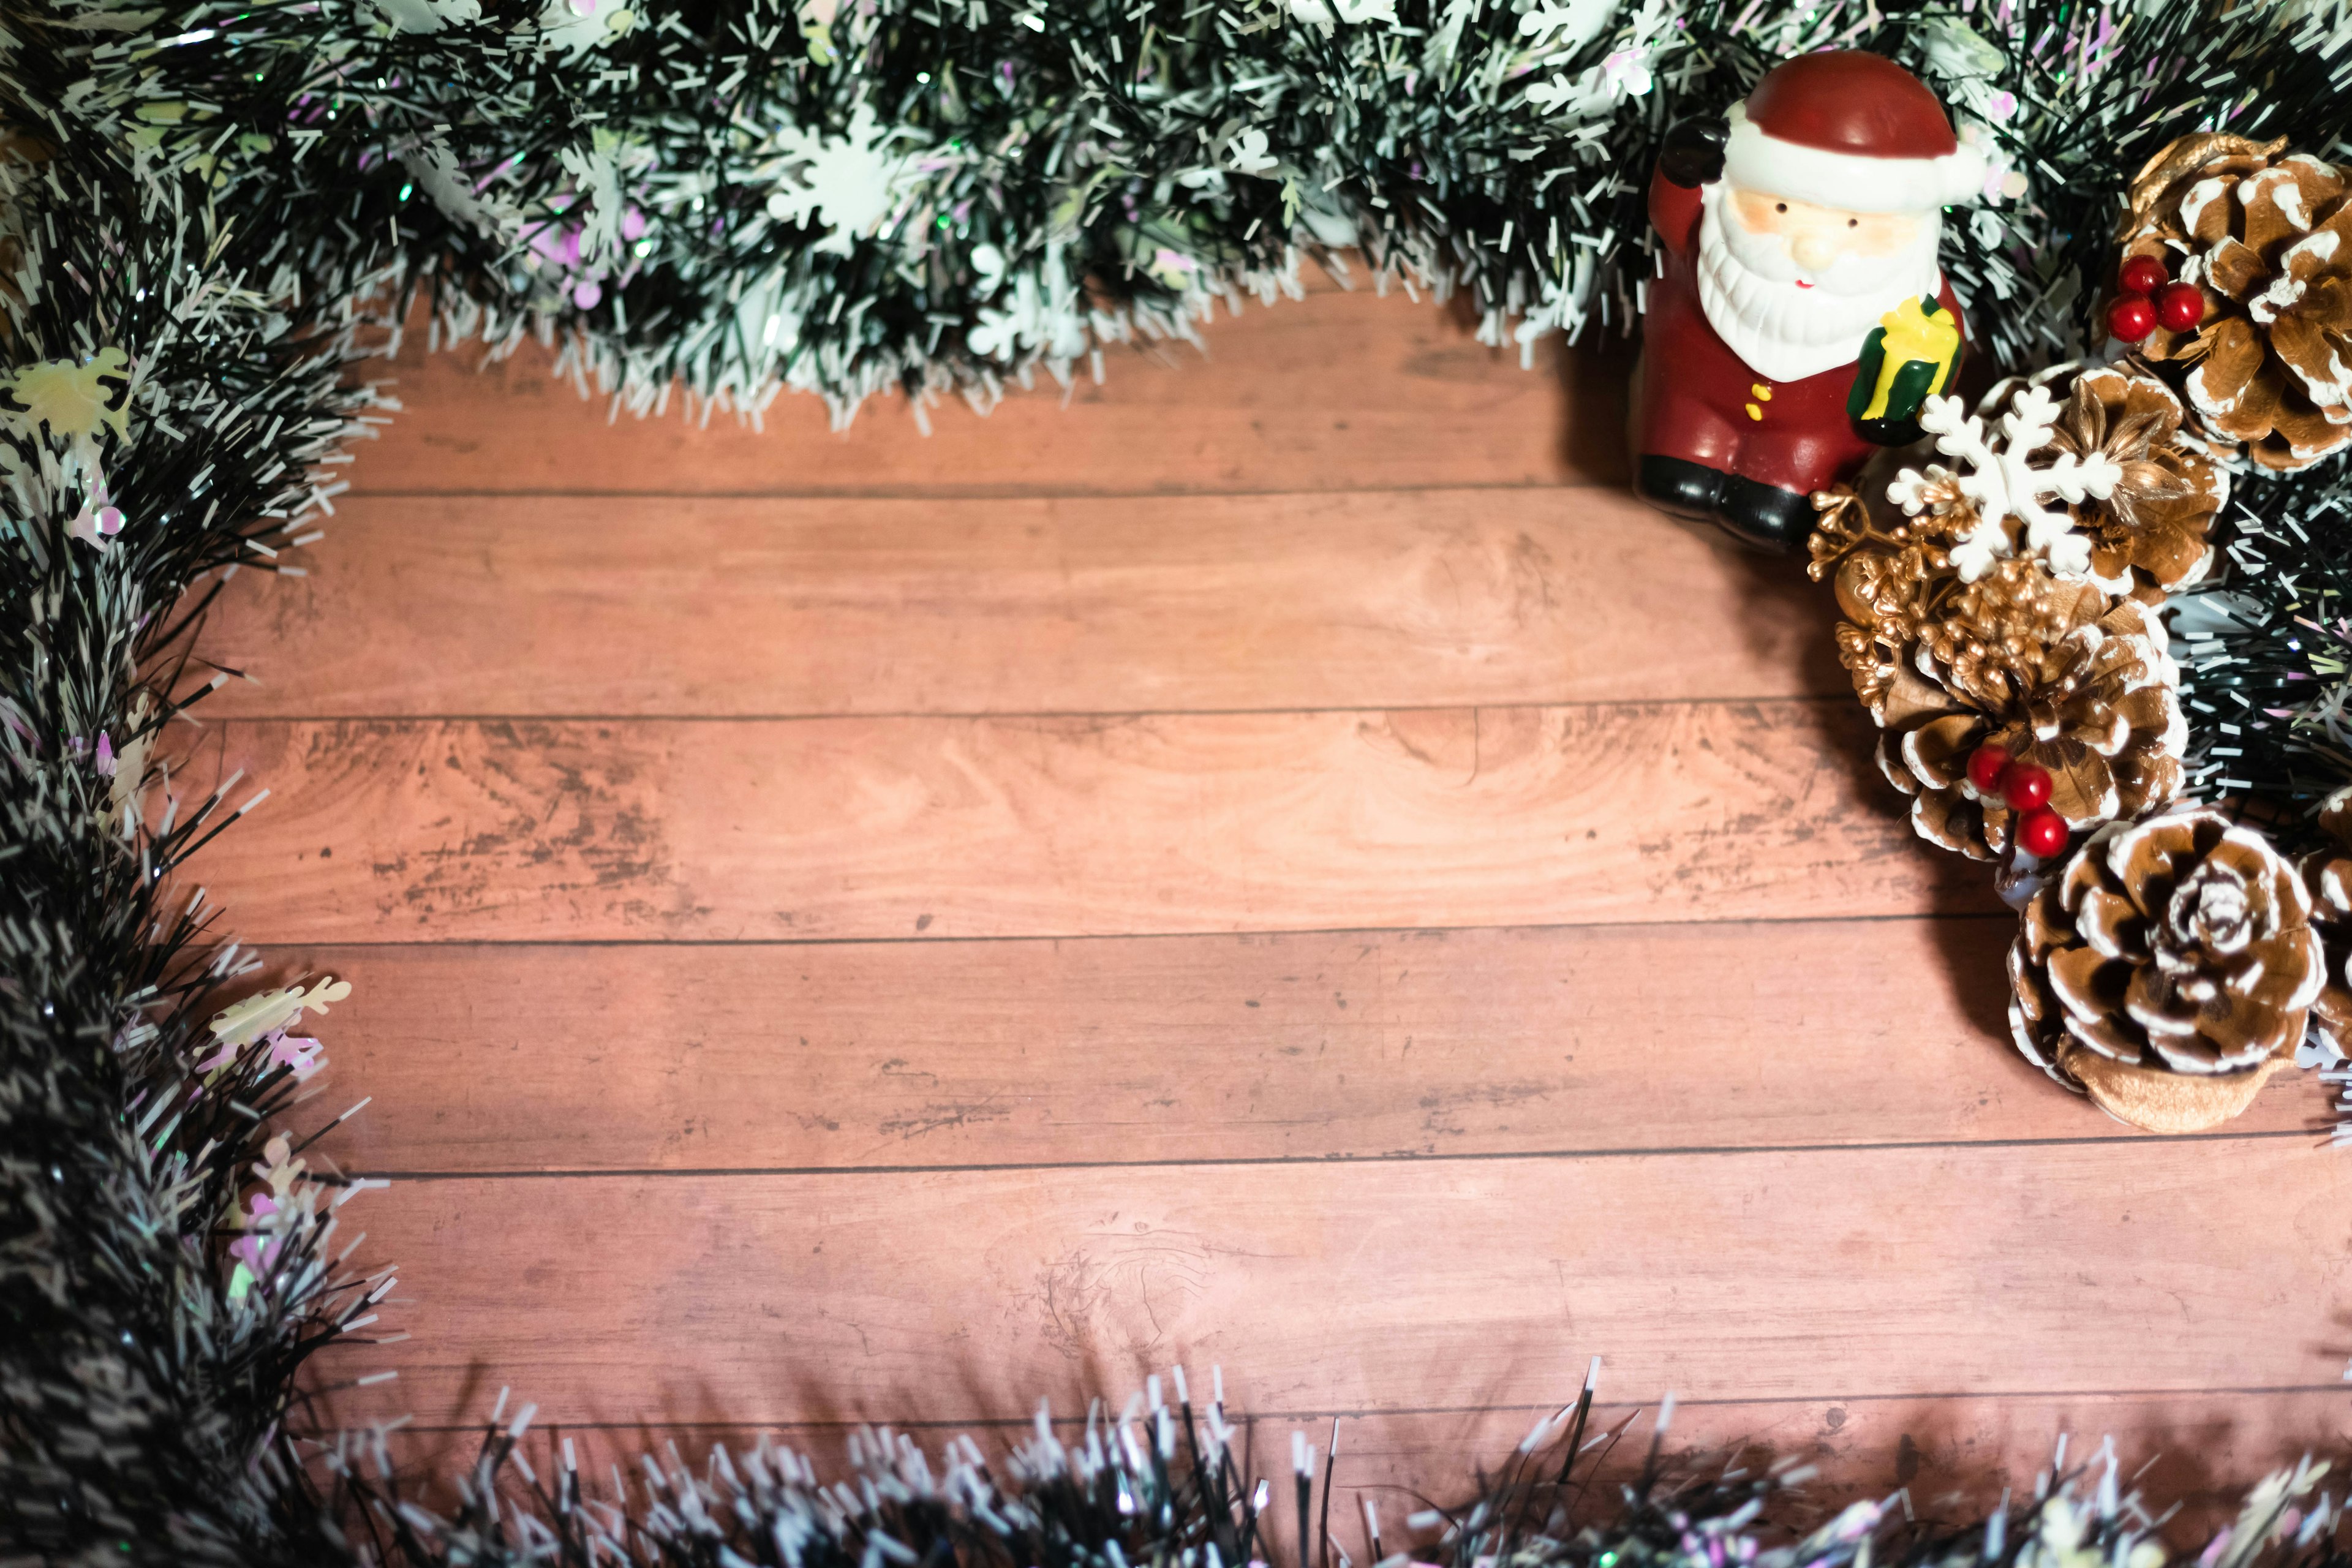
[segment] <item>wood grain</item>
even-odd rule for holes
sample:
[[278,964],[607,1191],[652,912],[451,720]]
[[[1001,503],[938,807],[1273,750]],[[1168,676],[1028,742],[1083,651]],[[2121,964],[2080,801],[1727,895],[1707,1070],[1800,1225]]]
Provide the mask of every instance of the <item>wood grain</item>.
[[721,414],[705,426],[681,412],[638,421],[549,375],[552,356],[535,345],[478,374],[478,350],[427,356],[420,335],[393,371],[403,410],[380,440],[362,449],[352,477],[362,489],[418,493],[478,492],[996,495],[1185,493],[1248,490],[1330,491],[1459,485],[1488,487],[1623,482],[1627,351],[1622,343],[1570,354],[1546,345],[1532,370],[1521,370],[1518,352],[1476,344],[1457,311],[1323,285],[1307,300],[1218,315],[1193,344],[1106,352],[1104,382],[1015,395],[984,418],[957,401],[933,407],[926,437],[899,399],[875,399],[842,434],[814,397],[779,397],[756,430]]
[[1822,594],[1782,563],[1766,563],[1657,516],[1618,489],[906,501],[900,500],[515,498],[362,498],[349,502],[304,579],[243,573],[205,633],[210,658],[263,677],[227,688],[207,706],[217,714],[317,717],[1083,712],[1410,706],[1845,694]]
[[206,874],[249,941],[862,938],[1047,935],[1892,915],[1998,908],[1979,868],[1920,847],[1868,761],[1869,722],[1851,703],[1727,703],[1108,719],[833,720],[783,722],[233,722],[220,728],[226,761],[280,792]]
[[1456,1493],[1467,1459],[1497,1457],[1603,1352],[1612,1401],[1684,1395],[1678,1442],[1767,1441],[1824,1464],[1823,1495],[2028,1484],[2059,1428],[2175,1455],[2149,1483],[2190,1494],[2340,1436],[2347,1167],[2308,1148],[2317,1086],[2283,1084],[2221,1137],[2127,1136],[2033,1075],[2000,1037],[2001,918],[1979,869],[1914,841],[1829,657],[1825,597],[1640,512],[1621,496],[1623,362],[1553,355],[1525,374],[1444,310],[1330,291],[1210,327],[1208,351],[1110,356],[1107,384],[937,414],[933,437],[886,404],[838,436],[810,400],[780,402],[764,434],[670,417],[604,426],[533,351],[478,376],[452,357],[400,365],[408,411],[354,465],[355,490],[299,583],[238,582],[205,647],[266,682],[224,693],[177,775],[189,791],[238,766],[276,792],[197,868],[236,933],[359,983],[322,1028],[336,1066],[304,1116],[376,1098],[323,1152],[401,1179],[343,1211],[363,1258],[405,1265],[385,1323],[416,1337],[315,1364],[346,1418],[415,1413],[422,1444],[486,1413],[501,1384],[604,1447],[773,1423],[828,1442],[856,1416],[991,1431],[1169,1364],[1223,1363],[1276,1460],[1291,1424],[1348,1416],[1342,1485]]
[[499,1381],[528,1388],[549,1420],[770,1421],[1020,1416],[1045,1396],[1076,1409],[1088,1390],[1129,1386],[1175,1360],[1250,1369],[1253,1404],[1277,1411],[1533,1405],[1567,1397],[1596,1350],[1608,1355],[1616,1393],[1747,1400],[2310,1388],[2336,1380],[2345,1350],[2323,1304],[2340,1299],[2352,1169],[2294,1140],[2230,1139],[2079,1145],[1816,1151],[1463,1163],[815,1175],[457,1178],[398,1183],[345,1211],[376,1258],[432,1260],[394,1296],[408,1342],[352,1352],[339,1371],[398,1368],[400,1399],[427,1422],[480,1407]]
[[[2000,918],[1051,942],[612,948],[473,946],[297,950],[299,968],[359,977],[355,995],[334,1014],[331,1096],[376,1098],[330,1147],[352,1168],[373,1173],[870,1168],[1388,1157],[2132,1136],[2055,1087],[2008,1047],[1996,988],[2012,927]],[[2324,1110],[2319,1085],[2291,1078],[2264,1094],[2235,1130],[2297,1133]]]

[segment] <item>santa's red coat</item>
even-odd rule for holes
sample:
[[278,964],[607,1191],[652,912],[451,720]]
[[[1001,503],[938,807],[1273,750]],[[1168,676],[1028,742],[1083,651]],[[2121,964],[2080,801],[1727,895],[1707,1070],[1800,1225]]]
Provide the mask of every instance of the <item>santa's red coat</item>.
[[[1875,447],[1857,432],[1845,411],[1858,361],[1793,382],[1772,383],[1741,360],[1715,331],[1702,309],[1695,274],[1703,202],[1699,188],[1680,186],[1655,173],[1649,192],[1649,216],[1663,243],[1662,271],[1647,286],[1642,383],[1634,418],[1633,443],[1636,454],[1672,457],[1805,494],[1851,479]],[[1958,300],[1946,280],[1938,297],[1966,335]]]

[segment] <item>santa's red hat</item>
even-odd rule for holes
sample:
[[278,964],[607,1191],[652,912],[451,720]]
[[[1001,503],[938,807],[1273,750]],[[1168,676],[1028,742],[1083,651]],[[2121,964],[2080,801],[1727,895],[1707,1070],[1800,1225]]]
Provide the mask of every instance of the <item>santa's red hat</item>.
[[1986,175],[1986,163],[1979,149],[1958,139],[1942,106],[1926,85],[1903,67],[1865,50],[1835,50],[1804,55],[1784,61],[1764,76],[1743,105],[1732,109],[1724,177],[1738,187],[1842,209],[1868,212],[1920,212],[1978,199]]

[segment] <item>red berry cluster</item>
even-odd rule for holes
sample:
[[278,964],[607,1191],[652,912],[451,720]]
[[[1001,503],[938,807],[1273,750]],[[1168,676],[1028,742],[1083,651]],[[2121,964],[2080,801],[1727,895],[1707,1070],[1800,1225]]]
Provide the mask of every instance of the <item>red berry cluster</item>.
[[2162,260],[2149,255],[2128,258],[2118,271],[2119,294],[2108,309],[2107,324],[2112,336],[2122,342],[2134,344],[2146,340],[2159,323],[2172,331],[2189,331],[2202,323],[2206,310],[2202,292],[2194,283],[2168,281],[2168,275]]
[[2071,837],[2064,819],[2047,805],[2053,792],[2053,777],[2046,769],[2028,762],[2013,760],[2006,748],[1984,743],[1971,753],[1967,769],[1968,778],[1980,796],[1999,796],[2018,816],[2015,837],[2019,847],[2040,860],[2050,860],[2063,853]]

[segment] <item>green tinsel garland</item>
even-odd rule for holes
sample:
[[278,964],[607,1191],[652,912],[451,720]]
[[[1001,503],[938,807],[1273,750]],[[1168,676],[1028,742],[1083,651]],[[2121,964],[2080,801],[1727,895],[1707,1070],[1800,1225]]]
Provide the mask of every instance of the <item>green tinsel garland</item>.
[[1649,253],[1643,205],[1651,151],[1674,117],[1724,109],[1776,58],[1832,43],[1877,49],[1917,69],[2024,179],[2026,193],[1952,225],[1947,266],[1993,360],[2019,371],[2081,353],[2121,181],[2175,134],[2217,124],[2328,153],[2352,127],[2342,9],[2285,3],[2084,6],[2074,0],[1797,7],[1781,0],[1167,0],[1054,5],[970,0],[844,5],[753,0],[618,14],[484,12],[478,0],[184,5],[156,15],[68,0],[15,58],[26,123],[122,141],[148,172],[206,184],[225,224],[271,237],[270,254],[339,295],[393,261],[433,286],[460,331],[552,331],[634,408],[680,383],[698,396],[758,408],[781,386],[822,393],[845,412],[886,386],[991,397],[1037,365],[1067,375],[1108,342],[1191,331],[1216,299],[1287,287],[1306,249],[1349,247],[1437,290],[1469,289],[1493,341],[1633,327]]
[[[1953,224],[1947,264],[1993,358],[2016,370],[2080,353],[2119,187],[2147,154],[2184,130],[2222,126],[2336,153],[2352,125],[2345,11],[2298,0],[2085,7],[2077,0],[1804,5],[1790,0],[1179,0],[656,5],[641,14],[444,0],[125,5],[68,1],[0,7],[0,100],[16,138],[0,168],[0,1562],[771,1562],[1241,1566],[1265,1548],[1244,1478],[1171,1466],[1156,1417],[1088,1458],[1041,1443],[1003,1487],[964,1462],[933,1480],[895,1442],[868,1447],[861,1502],[773,1455],[698,1479],[657,1471],[635,1499],[592,1504],[562,1475],[520,1512],[497,1501],[510,1439],[496,1438],[446,1519],[408,1502],[353,1444],[306,1471],[295,1374],[312,1348],[358,1326],[386,1281],[335,1264],[333,1190],[307,1172],[281,1121],[311,1059],[293,1028],[314,993],[226,1035],[205,1022],[251,962],[170,877],[244,803],[179,801],[148,742],[215,682],[188,637],[226,571],[286,568],[330,505],[341,445],[371,416],[349,368],[363,331],[398,329],[421,294],[439,335],[560,338],[570,366],[642,411],[680,386],[700,405],[757,412],[782,387],[821,393],[844,417],[877,391],[994,400],[1008,383],[1100,371],[1105,345],[1194,331],[1217,300],[1291,289],[1304,255],[1344,247],[1438,292],[1468,289],[1494,343],[1633,327],[1648,258],[1642,179],[1671,120],[1732,102],[1774,58],[1832,43],[1882,49],[1918,69],[2027,182],[2024,196]],[[2147,1565],[2126,1499],[2053,1500],[1951,1532],[1886,1533],[1875,1514],[1774,1549],[1751,1529],[1775,1484],[1643,1485],[1580,1519],[1524,1455],[1433,1550],[1444,1563],[1842,1566],[1871,1542],[1904,1564]],[[2342,464],[2240,493],[2250,517],[2195,688],[2209,785],[2301,800],[2342,776]],[[2338,1562],[2334,1516],[2301,1477],[2265,1492],[2212,1563]]]

